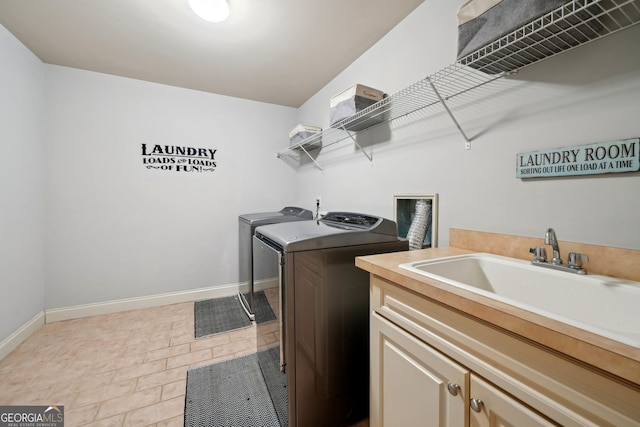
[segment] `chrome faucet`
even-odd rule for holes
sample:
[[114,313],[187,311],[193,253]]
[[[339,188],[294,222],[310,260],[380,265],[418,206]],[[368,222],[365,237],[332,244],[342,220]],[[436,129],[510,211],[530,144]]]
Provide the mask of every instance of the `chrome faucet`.
[[553,256],[551,262],[556,265],[561,265],[562,261],[556,235],[553,228],[548,228],[545,234],[544,243],[551,246],[553,250]]
[[536,247],[530,248],[530,253],[534,254],[534,259],[532,260],[532,264],[538,266],[559,270],[581,274],[586,274],[586,270],[582,267],[582,263],[589,260],[588,256],[577,252],[570,252],[568,258],[568,262],[565,266],[562,261],[560,253],[559,246],[555,232],[552,228],[548,228],[545,234],[544,243],[551,246],[553,251],[553,256],[550,262],[547,261],[546,256],[546,251],[544,247]]

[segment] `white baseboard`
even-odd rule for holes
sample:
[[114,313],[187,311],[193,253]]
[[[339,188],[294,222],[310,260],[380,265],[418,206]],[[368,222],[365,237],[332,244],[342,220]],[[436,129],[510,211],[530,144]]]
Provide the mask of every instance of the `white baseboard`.
[[276,279],[269,279],[259,280],[254,282],[254,289],[255,291],[259,291],[271,288],[276,288],[280,285],[279,284],[277,277]]
[[32,319],[0,343],[0,360],[4,359],[6,356],[14,350],[32,334],[45,324],[45,311],[39,313]]
[[92,316],[153,307],[172,304],[196,301],[200,300],[230,296],[237,294],[240,285],[232,285],[220,286],[180,292],[143,297],[109,301],[101,303],[90,304],[59,308],[46,310],[46,323],[54,322]]

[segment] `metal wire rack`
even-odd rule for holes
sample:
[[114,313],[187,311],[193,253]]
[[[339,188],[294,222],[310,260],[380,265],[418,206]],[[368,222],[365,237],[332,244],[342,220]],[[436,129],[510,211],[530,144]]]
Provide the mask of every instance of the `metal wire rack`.
[[299,164],[301,157],[307,156],[318,168],[323,169],[315,159],[321,149],[345,140],[351,139],[371,162],[371,157],[358,143],[355,137],[357,131],[370,128],[411,114],[418,111],[433,108],[440,112],[444,108],[466,141],[466,148],[470,149],[470,141],[446,104],[448,100],[484,85],[527,66],[632,26],[640,22],[640,0],[571,0],[554,10],[466,56],[437,72],[417,82],[323,131],[277,153],[277,157],[295,165]]
[[459,60],[461,64],[469,66],[491,74],[516,70],[626,28],[640,22],[640,0],[573,0],[483,47]]
[[286,149],[279,151],[276,156],[295,166],[300,162],[301,157],[307,156],[318,168],[323,169],[315,159],[320,149],[327,148],[342,141],[351,139],[371,162],[372,160],[368,153],[360,147],[355,137],[357,130],[368,129],[413,113],[421,110],[436,109],[441,112],[441,105],[444,98],[448,100],[502,77],[503,74],[491,75],[482,72],[456,63],[449,66],[428,77],[417,82],[359,112],[347,119]]

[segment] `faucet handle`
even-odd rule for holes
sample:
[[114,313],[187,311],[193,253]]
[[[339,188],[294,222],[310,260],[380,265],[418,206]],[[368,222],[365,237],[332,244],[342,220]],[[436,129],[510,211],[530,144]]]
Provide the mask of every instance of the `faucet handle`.
[[534,262],[547,262],[546,256],[547,258],[546,249],[543,247],[533,247],[528,251],[533,254],[534,254]]
[[544,243],[547,245],[556,245],[557,243],[557,238],[555,232],[553,228],[548,228],[546,232],[545,231]]
[[572,268],[580,269],[582,266],[583,262],[588,262],[589,260],[588,256],[584,254],[575,252],[570,252],[568,256],[568,266]]

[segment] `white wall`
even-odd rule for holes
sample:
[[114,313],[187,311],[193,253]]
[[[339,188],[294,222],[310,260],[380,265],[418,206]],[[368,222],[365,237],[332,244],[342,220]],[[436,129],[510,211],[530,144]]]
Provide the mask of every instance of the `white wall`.
[[[538,237],[543,237],[546,227],[554,227],[562,240],[640,249],[640,234],[637,223],[640,210],[640,173],[528,180],[515,179],[515,159],[518,152],[640,137],[640,56],[636,54],[640,39],[640,25],[632,28],[523,70],[515,77],[501,80],[463,98],[466,103],[451,102],[452,110],[473,142],[471,150],[465,151],[462,137],[444,112],[428,116],[419,114],[417,121],[399,120],[386,130],[377,128],[358,136],[373,154],[373,165],[347,141],[342,148],[321,153],[317,159],[324,168],[322,172],[311,164],[301,167],[297,179],[299,203],[310,201],[321,194],[324,210],[355,210],[393,217],[393,195],[400,193],[438,193],[440,197],[439,244],[447,246],[450,227]],[[456,13],[461,1],[427,0],[379,42],[301,107],[298,115],[301,122],[327,127],[329,123],[328,98],[356,82],[379,88],[391,94],[455,62],[457,40]]]
[[[323,210],[353,210],[393,217],[392,197],[398,193],[440,193],[440,245],[448,245],[448,228],[455,227],[541,237],[546,227],[555,226],[560,239],[640,249],[637,219],[640,208],[639,173],[525,181],[515,179],[515,157],[518,152],[640,136],[640,122],[637,117],[640,88],[640,56],[636,55],[640,26],[537,65],[465,98],[466,104],[452,103],[453,110],[473,141],[471,151],[465,151],[463,141],[447,116],[441,113],[414,121],[402,120],[359,137],[373,153],[373,166],[349,144],[320,154],[324,173],[308,164],[296,171],[273,155],[286,145],[287,131],[298,122],[328,126],[328,99],[357,81],[393,93],[455,61],[457,8],[462,1],[426,0],[411,15],[298,110],[50,65],[44,65],[0,26],[0,139],[5,161],[0,169],[0,263],[2,299],[0,303],[0,341],[46,308],[51,309],[234,284],[237,280],[237,215],[244,213],[275,210],[295,204],[312,209],[317,194],[322,196]],[[176,173],[145,169],[141,157],[141,143],[216,148],[217,170],[212,173]]]
[[44,273],[44,184],[43,179],[44,157],[43,131],[44,85],[43,64],[2,26],[0,26],[0,116],[0,148],[2,161],[0,168],[0,295],[0,342],[43,311],[45,278]]
[[[277,210],[293,203],[295,172],[276,158],[275,153],[287,140],[288,131],[295,123],[295,109],[188,90],[63,67],[47,65],[46,70],[46,134],[47,156],[46,191],[47,199],[46,246],[47,309],[163,294],[238,283],[238,214]],[[142,163],[141,143],[217,149],[215,172],[190,173],[147,169]]]

